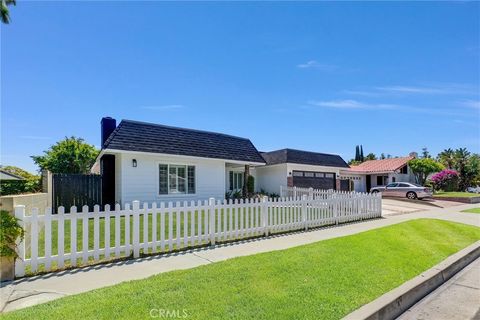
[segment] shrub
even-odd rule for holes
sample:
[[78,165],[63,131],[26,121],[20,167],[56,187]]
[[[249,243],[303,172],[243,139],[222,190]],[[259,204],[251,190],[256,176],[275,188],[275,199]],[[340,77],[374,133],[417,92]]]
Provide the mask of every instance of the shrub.
[[5,210],[0,210],[0,226],[1,224],[0,233],[0,256],[3,257],[18,258],[17,250],[16,241],[19,236],[22,240],[24,236],[24,231],[22,227],[18,224],[18,219],[11,215]]
[[445,169],[433,175],[430,179],[435,189],[439,190],[440,189],[446,191],[456,191],[458,188],[459,176],[457,172],[453,170],[447,169]]
[[254,189],[255,182],[255,178],[251,175],[249,175],[247,181],[247,188],[248,194],[252,194],[256,191]]

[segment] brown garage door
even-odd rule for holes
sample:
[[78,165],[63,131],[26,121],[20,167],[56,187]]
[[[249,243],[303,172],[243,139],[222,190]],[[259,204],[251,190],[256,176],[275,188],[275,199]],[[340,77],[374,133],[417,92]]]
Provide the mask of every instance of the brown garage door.
[[293,186],[304,188],[325,189],[325,190],[332,189],[336,189],[335,177],[334,173],[317,172],[307,171],[293,171],[292,176],[293,174]]

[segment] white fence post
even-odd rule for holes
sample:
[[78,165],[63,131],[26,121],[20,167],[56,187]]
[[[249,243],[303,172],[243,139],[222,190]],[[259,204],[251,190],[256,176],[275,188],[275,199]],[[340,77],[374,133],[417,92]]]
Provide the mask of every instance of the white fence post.
[[215,227],[216,223],[215,218],[215,199],[213,198],[209,198],[209,227],[210,239],[210,243],[211,245],[215,245]]
[[295,200],[297,197],[297,189],[295,185],[293,188],[293,194]]
[[132,202],[133,216],[133,254],[134,258],[138,258],[139,256],[139,248],[140,250],[139,241],[139,215],[140,211],[139,210],[140,202],[136,200]]
[[311,186],[309,189],[309,199],[312,200],[314,199],[313,190],[313,189]]
[[[25,241],[23,238],[20,242],[20,238],[16,241],[18,253],[18,257],[15,261],[15,276],[20,277],[24,276],[25,274],[25,262],[24,264],[25,256]],[[25,230],[25,225],[24,221],[25,213],[25,205],[18,205],[16,206],[15,207],[15,217],[20,220],[18,220],[20,226]]]
[[302,198],[302,203],[301,201],[302,208],[301,206],[302,219],[303,225],[305,230],[308,230],[307,213],[307,203],[308,199],[307,195],[303,195]]
[[333,208],[335,220],[335,224],[338,225],[339,220],[338,215],[338,205],[336,204],[340,203],[336,200],[338,199],[332,199]]
[[266,235],[267,237],[269,233],[268,226],[269,226],[268,219],[268,204],[267,202],[268,198],[267,196],[263,196],[261,202],[261,211],[262,225],[265,237]]

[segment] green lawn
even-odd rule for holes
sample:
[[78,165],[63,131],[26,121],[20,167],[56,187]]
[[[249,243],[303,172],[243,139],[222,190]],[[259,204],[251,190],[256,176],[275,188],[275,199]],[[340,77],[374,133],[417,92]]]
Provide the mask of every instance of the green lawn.
[[[157,241],[161,241],[161,230],[164,230],[164,239],[169,240],[169,214],[165,215],[164,229],[161,228],[161,222],[160,215],[157,216],[156,229],[156,237]],[[58,254],[58,221],[52,221],[51,230],[51,249],[52,255]],[[67,253],[71,252],[71,220],[65,220],[64,225],[64,252]],[[77,219],[76,228],[77,233],[76,242],[77,252],[83,251],[83,219]],[[200,233],[203,234],[206,232],[204,223],[205,219],[205,211],[195,211],[194,221],[195,235],[198,235],[198,221],[199,215],[202,222]],[[88,250],[94,250],[94,219],[88,219]],[[188,215],[188,225],[184,225],[185,215],[182,213],[180,217],[180,237],[184,236],[186,227],[188,235],[191,235],[191,214]],[[45,255],[45,230],[43,227],[39,233],[38,250],[38,256],[41,257]],[[105,247],[105,219],[99,218],[99,248]],[[115,247],[115,218],[110,218],[110,247]],[[119,236],[121,246],[125,244],[125,217],[120,217],[120,231]],[[172,213],[172,239],[175,239],[177,234],[177,223],[176,214]],[[222,210],[222,215],[217,215],[216,220],[216,224],[224,225],[226,219],[227,227],[230,221],[225,216]],[[139,241],[143,242],[144,219],[142,215],[139,220]],[[133,240],[133,218],[129,217],[130,230],[129,235],[131,244]],[[148,240],[152,242],[152,215],[149,215],[149,233]],[[185,245],[182,240],[179,247],[176,242],[172,246],[174,250],[180,249]],[[110,258],[106,259],[103,255],[100,255],[100,260],[114,259],[114,252],[112,249]],[[77,259],[77,266],[82,264],[81,252]],[[56,261],[52,261],[52,270],[58,269]],[[43,272],[45,269],[43,264],[39,264],[38,271]],[[243,224],[246,229],[247,223],[247,216],[243,216]],[[195,245],[200,245],[205,244],[209,241],[203,240],[199,243],[197,240]],[[249,213],[249,218],[255,219],[254,210]],[[65,267],[69,267],[71,264],[69,260],[65,260]],[[30,246],[29,234],[27,231],[27,236],[26,243]],[[30,258],[30,250],[26,250],[26,258]],[[165,245],[165,252],[170,250],[167,242]],[[27,266],[26,273],[31,274],[31,268]],[[93,257],[89,257],[89,263],[95,262]],[[259,213],[256,214],[257,224],[260,218]],[[159,245],[157,252],[162,252]],[[122,251],[120,257],[126,256]],[[145,253],[142,246],[140,252]],[[238,225],[240,226],[240,219],[238,219]],[[149,253],[154,253],[150,248]],[[232,223],[235,223],[233,219]]]
[[151,309],[178,310],[185,311],[190,319],[338,319],[430,268],[459,250],[480,239],[480,228],[441,220],[419,219],[350,236],[327,240],[285,250],[232,259],[191,269],[160,274],[143,280],[132,281],[82,294],[67,297],[44,304],[5,314],[4,319],[73,319],[92,318],[101,319],[124,318],[149,319]]
[[434,193],[434,196],[439,197],[479,197],[480,195],[480,194],[465,192],[444,192],[440,191]]
[[461,212],[472,213],[479,213],[480,215],[480,207],[478,208],[473,208],[464,210]]

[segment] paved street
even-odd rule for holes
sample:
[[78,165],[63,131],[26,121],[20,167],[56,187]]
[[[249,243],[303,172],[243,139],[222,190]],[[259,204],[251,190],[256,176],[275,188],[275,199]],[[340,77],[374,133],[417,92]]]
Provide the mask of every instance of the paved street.
[[444,284],[420,301],[397,319],[399,320],[455,320],[480,319],[480,257]]

